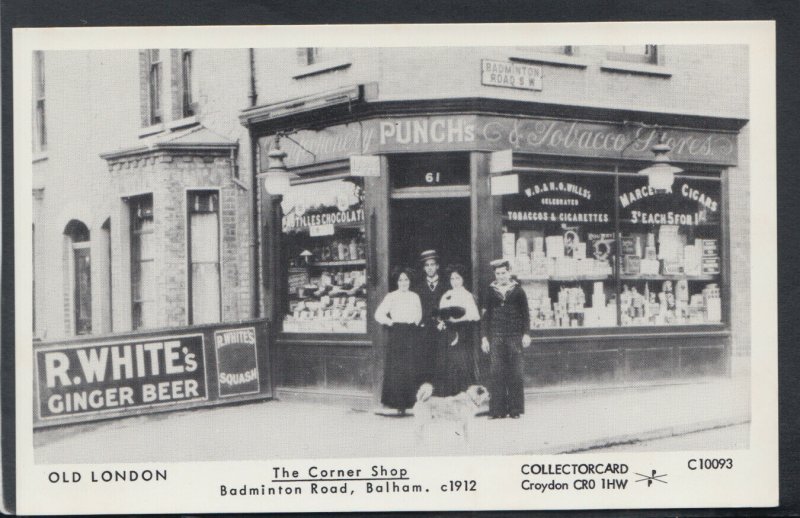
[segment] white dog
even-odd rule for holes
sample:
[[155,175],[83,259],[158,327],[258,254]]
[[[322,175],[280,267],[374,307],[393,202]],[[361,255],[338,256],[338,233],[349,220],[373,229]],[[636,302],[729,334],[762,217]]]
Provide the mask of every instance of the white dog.
[[436,420],[445,420],[455,422],[460,425],[461,435],[465,441],[469,441],[469,432],[470,424],[476,414],[481,411],[490,398],[488,390],[480,385],[472,385],[465,391],[454,396],[444,397],[433,396],[433,386],[429,383],[423,383],[417,393],[417,401],[413,408],[416,426],[417,441],[423,440],[423,433],[428,424]]

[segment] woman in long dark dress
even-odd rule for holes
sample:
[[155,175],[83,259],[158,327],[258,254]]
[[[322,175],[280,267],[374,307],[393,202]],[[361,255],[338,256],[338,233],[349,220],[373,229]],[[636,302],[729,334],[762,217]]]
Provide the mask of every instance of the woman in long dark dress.
[[411,271],[402,269],[393,278],[396,290],[388,293],[376,310],[375,317],[377,322],[388,327],[389,337],[386,352],[381,402],[384,406],[397,409],[399,414],[403,414],[415,404],[417,388],[414,358],[414,347],[419,338],[418,326],[422,318],[421,302],[417,294],[409,290],[411,283]]
[[450,279],[451,289],[444,293],[439,303],[440,326],[444,331],[439,345],[434,386],[434,394],[444,397],[459,394],[477,381],[476,369],[475,341],[477,325],[480,317],[474,297],[464,286],[465,268],[459,264],[450,267]]

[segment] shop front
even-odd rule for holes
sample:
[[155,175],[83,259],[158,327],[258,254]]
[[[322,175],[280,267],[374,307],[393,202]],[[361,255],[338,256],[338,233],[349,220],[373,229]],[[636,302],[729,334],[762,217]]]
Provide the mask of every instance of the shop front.
[[[415,266],[420,251],[437,249],[443,267],[457,263],[467,267],[467,286],[481,303],[493,274],[488,262],[505,257],[529,299],[532,345],[526,352],[525,381],[528,390],[575,385],[611,385],[727,374],[730,367],[730,293],[726,171],[738,163],[737,134],[745,120],[626,112],[481,99],[414,102],[368,102],[362,98],[343,105],[287,113],[269,106],[252,108],[241,115],[260,153],[257,165],[261,202],[262,298],[275,334],[272,344],[273,372],[278,393],[371,399],[380,391],[386,335],[372,315],[389,288],[390,271],[399,266]],[[277,150],[284,152],[291,185],[277,193],[268,187]],[[669,175],[648,174],[660,142],[668,147]]]

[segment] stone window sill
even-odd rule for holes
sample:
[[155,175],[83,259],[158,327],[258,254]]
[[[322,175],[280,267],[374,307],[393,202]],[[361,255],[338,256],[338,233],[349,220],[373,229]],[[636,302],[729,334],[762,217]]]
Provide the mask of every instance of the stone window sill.
[[138,137],[142,138],[156,134],[164,131],[165,127],[163,123],[157,124],[141,128],[138,133]]
[[663,66],[652,64],[642,63],[622,62],[606,60],[601,63],[600,67],[602,71],[610,72],[627,73],[655,76],[666,78],[670,78],[673,74],[671,70]]
[[34,151],[32,155],[32,163],[36,163],[41,162],[48,160],[49,155],[47,151]]
[[295,80],[338,70],[343,70],[349,68],[352,63],[348,60],[342,60],[340,61],[328,61],[299,68],[295,70],[292,76]]
[[523,63],[534,63],[547,64],[568,67],[580,68],[584,69],[588,67],[588,63],[580,57],[565,54],[547,53],[539,53],[532,52],[528,53],[522,53],[509,57],[509,61]]
[[171,130],[181,129],[185,128],[199,124],[199,121],[196,115],[189,116],[179,119],[172,121],[167,124],[167,128]]

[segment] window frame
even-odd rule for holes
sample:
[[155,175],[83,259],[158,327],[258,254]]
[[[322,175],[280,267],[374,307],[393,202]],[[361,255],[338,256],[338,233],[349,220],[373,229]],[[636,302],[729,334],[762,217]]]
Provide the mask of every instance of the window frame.
[[161,59],[160,49],[147,49],[146,53],[147,59],[148,110],[148,121],[151,126],[164,123],[162,90],[163,86],[163,62]]
[[[154,304],[157,299],[137,299],[137,292],[141,295],[141,264],[145,262],[155,264],[155,256],[142,259],[141,254],[141,235],[147,234],[151,235],[155,234],[154,225],[153,194],[143,194],[128,199],[130,215],[130,271],[131,293],[131,330],[145,329],[153,326],[153,322],[144,322],[143,317],[144,313],[141,308],[146,303]],[[149,229],[143,231],[140,223],[147,220],[152,222]],[[136,214],[141,212],[143,205],[149,205],[149,213],[142,215]],[[153,283],[155,288],[155,279],[151,279]],[[137,308],[139,317],[137,321]]]
[[34,150],[38,152],[43,152],[47,150],[46,104],[45,56],[43,51],[38,50],[33,52],[34,68],[34,139],[33,137]]
[[[319,336],[334,337],[344,339],[363,339],[369,332],[369,319],[371,315],[368,304],[370,286],[367,282],[369,266],[368,256],[367,221],[364,212],[364,178],[352,177],[349,173],[341,175],[330,175],[301,178],[291,184],[293,188],[315,188],[321,184],[340,181],[350,182],[358,187],[359,200],[355,209],[349,207],[347,211],[361,211],[362,220],[350,223],[334,224],[334,234],[312,237],[310,226],[286,227],[281,221],[278,288],[279,298],[277,319],[280,332],[284,337],[289,337],[293,340],[304,340]],[[363,281],[363,296],[357,291],[351,295],[331,295],[331,299],[355,297],[355,302],[363,298],[365,315],[363,329],[328,329],[322,324],[317,328],[303,328],[304,320],[296,320],[290,308],[294,299],[290,289],[290,277],[299,269],[306,269],[305,275],[310,279],[312,271],[318,273],[321,280],[323,271],[330,270],[329,274],[336,284],[337,270],[344,278],[349,275],[357,277],[356,271],[360,271]],[[302,240],[320,239],[320,245],[322,249],[329,247],[333,256],[333,241],[346,242],[341,236],[342,232],[353,234],[358,233],[359,238],[351,234],[350,239],[355,239],[359,258],[352,260],[340,260],[333,257],[325,258],[321,254],[322,262],[292,264],[292,259],[300,261],[291,251],[298,252],[302,249],[297,247],[294,238],[298,236]],[[284,218],[291,217],[293,210],[282,204],[281,212]],[[284,195],[283,203],[289,204],[292,199],[291,195]],[[303,208],[304,214],[316,213],[317,208],[309,207],[307,213]],[[361,318],[354,318],[347,322],[360,322]]]
[[[187,322],[189,326],[195,324],[193,293],[194,289],[193,276],[193,264],[213,264],[206,261],[195,263],[192,256],[192,249],[194,237],[192,233],[192,215],[199,213],[207,214],[212,213],[216,214],[217,240],[216,246],[217,256],[216,266],[218,299],[217,304],[217,320],[213,322],[203,322],[203,324],[222,322],[222,235],[220,207],[221,193],[220,189],[187,189],[186,194],[187,205],[186,210],[186,222],[187,236],[186,245],[187,267]],[[192,196],[211,196],[210,200],[215,200],[215,204],[211,203],[208,205],[214,205],[212,208],[203,210],[193,208],[195,204],[191,203]]]
[[[68,257],[67,261],[71,308],[71,323],[73,334],[77,336],[92,334],[92,297],[91,274],[91,235],[87,226],[81,220],[73,219],[68,224],[64,232],[68,240]],[[81,283],[81,258],[86,258],[88,263],[86,273],[87,284],[83,290]],[[89,314],[82,317],[80,309],[85,302]]]
[[195,116],[194,106],[195,101],[193,97],[193,71],[194,61],[193,51],[188,49],[182,49],[180,53],[181,94],[180,98],[181,108],[181,114],[183,118]]
[[606,59],[610,61],[614,61],[632,63],[637,63],[655,65],[659,65],[659,50],[658,45],[652,44],[645,44],[645,53],[626,52],[624,49],[626,46],[620,46],[623,47],[623,51],[606,51]]
[[[719,255],[719,273],[707,275],[703,274],[691,276],[682,274],[683,278],[692,281],[716,284],[721,294],[721,321],[692,322],[688,320],[674,323],[622,323],[622,296],[624,283],[632,284],[633,280],[623,273],[623,265],[621,245],[626,232],[622,227],[620,200],[620,180],[627,178],[642,178],[635,170],[614,170],[614,168],[589,169],[573,168],[566,166],[528,166],[514,167],[513,172],[506,174],[531,175],[543,174],[548,175],[561,174],[587,177],[598,176],[609,176],[613,178],[614,188],[614,210],[608,233],[613,233],[615,250],[611,276],[605,282],[609,283],[616,301],[616,323],[610,326],[589,326],[567,327],[556,326],[531,328],[531,332],[546,335],[561,336],[567,334],[623,334],[647,332],[675,332],[689,330],[712,330],[731,327],[729,277],[728,270],[730,262],[725,226],[727,217],[727,203],[724,197],[725,174],[723,169],[686,166],[687,171],[676,175],[673,187],[673,195],[677,195],[678,181],[683,180],[705,182],[711,182],[718,185],[719,221],[715,223],[713,232]],[[673,280],[673,285],[677,280],[661,274],[651,279],[641,273],[637,281],[649,281],[654,285],[664,280]],[[506,195],[502,195],[498,217],[502,218],[506,210]],[[587,302],[591,293],[587,293]]]

